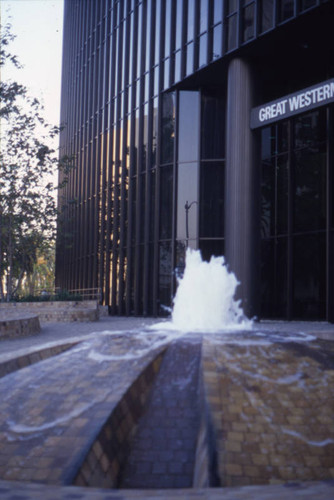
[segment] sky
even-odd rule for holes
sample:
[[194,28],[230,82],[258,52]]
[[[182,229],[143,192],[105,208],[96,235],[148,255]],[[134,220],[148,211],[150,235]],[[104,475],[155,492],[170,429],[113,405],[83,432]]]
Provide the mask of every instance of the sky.
[[27,87],[31,96],[36,97],[41,101],[45,108],[44,117],[51,125],[59,125],[60,105],[61,70],[62,44],[63,0],[0,0],[1,18],[1,25],[5,25],[8,21],[12,26],[11,32],[17,37],[9,46],[10,52],[18,57],[23,69],[16,70],[12,64],[8,64],[2,71],[1,80],[11,79]]

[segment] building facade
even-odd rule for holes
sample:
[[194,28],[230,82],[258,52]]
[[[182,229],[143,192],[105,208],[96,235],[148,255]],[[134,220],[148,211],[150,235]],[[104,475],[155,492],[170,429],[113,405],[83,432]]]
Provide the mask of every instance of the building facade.
[[183,271],[186,246],[201,250],[204,259],[223,254],[241,283],[238,290],[246,315],[270,318],[334,320],[334,221],[333,176],[334,50],[332,1],[319,0],[65,0],[61,122],[65,125],[60,140],[60,154],[74,158],[67,181],[59,194],[60,217],[56,264],[56,285],[68,289],[101,289],[103,303],[109,305],[111,314],[162,315],[170,308],[177,284],[177,276]]

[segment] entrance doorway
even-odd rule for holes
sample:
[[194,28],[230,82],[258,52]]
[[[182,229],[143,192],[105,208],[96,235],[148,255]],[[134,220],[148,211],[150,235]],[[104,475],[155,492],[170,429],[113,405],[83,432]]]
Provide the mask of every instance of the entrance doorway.
[[326,107],[270,126],[262,129],[261,237],[261,271],[262,317],[314,320],[333,320],[333,172],[332,135],[333,107]]

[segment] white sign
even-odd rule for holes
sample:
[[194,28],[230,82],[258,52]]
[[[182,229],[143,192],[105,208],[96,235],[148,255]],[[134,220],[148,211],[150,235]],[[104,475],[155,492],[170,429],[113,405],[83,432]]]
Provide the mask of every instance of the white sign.
[[317,107],[322,106],[334,101],[334,78],[303,90],[286,96],[258,107],[252,109],[251,114],[251,123],[250,125],[252,129],[267,125],[274,122],[306,111]]

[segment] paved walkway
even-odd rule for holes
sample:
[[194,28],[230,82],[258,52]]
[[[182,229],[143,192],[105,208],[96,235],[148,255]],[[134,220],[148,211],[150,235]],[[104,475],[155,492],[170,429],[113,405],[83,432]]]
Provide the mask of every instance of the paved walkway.
[[[168,338],[167,332],[153,333],[146,329],[154,319],[108,317],[93,323],[42,324],[42,332],[34,337],[0,342],[0,365],[18,357],[30,356],[32,365],[13,371],[0,379],[1,414],[0,423],[0,498],[29,500],[69,498],[126,500],[134,498],[225,499],[330,499],[334,498],[334,361],[334,327],[325,323],[286,323],[262,322],[250,333],[203,336],[201,360],[203,373],[204,391],[211,417],[216,458],[216,473],[223,488],[156,490],[97,490],[91,486],[115,487],[121,470],[131,449],[133,432],[146,408],[150,413],[150,405],[146,405],[153,380],[165,412],[171,400],[170,396],[163,402],[169,379],[159,386],[158,370]],[[134,453],[134,469],[145,478],[142,488],[152,487],[146,480],[154,470],[160,470],[161,489],[167,471],[190,472],[192,458],[184,455],[186,468],[182,469],[181,455],[168,462],[167,453],[147,469],[147,463]],[[163,420],[155,413],[152,439],[146,443],[151,452],[158,442],[162,453],[174,445],[164,432]],[[185,357],[175,372],[175,383],[187,375],[181,371],[189,364]],[[54,357],[54,350],[64,344],[75,346]],[[44,361],[33,357],[36,350],[43,351]],[[169,415],[172,428],[180,415]],[[193,376],[189,387],[192,391],[198,385]],[[186,427],[191,433],[197,425],[194,421]],[[147,428],[139,426],[138,441]],[[194,418],[193,407],[188,416]],[[80,488],[87,483],[92,488]]]

